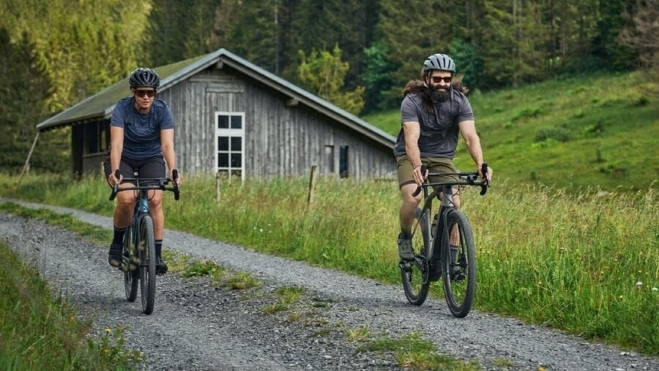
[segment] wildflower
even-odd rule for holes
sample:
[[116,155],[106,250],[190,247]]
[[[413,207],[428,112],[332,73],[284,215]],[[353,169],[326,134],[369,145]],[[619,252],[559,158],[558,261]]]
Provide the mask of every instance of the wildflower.
[[652,287],[651,291],[652,290],[654,292],[655,292],[659,291],[659,289],[656,287]]
[[644,284],[640,281],[638,281],[636,284],[637,287],[640,287]]

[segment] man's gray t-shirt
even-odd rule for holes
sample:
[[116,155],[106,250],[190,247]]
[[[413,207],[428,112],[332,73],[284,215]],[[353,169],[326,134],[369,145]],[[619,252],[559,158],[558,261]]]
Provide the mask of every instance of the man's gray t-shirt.
[[122,157],[131,160],[138,161],[162,155],[160,131],[164,129],[174,129],[173,118],[170,108],[165,101],[155,98],[148,114],[140,114],[135,107],[135,101],[133,97],[128,97],[118,101],[113,111],[110,125],[124,128],[124,140]]
[[[403,100],[401,107],[401,124],[405,122],[420,122],[420,136],[418,142],[421,157],[440,157],[453,159],[458,142],[459,122],[474,120],[474,115],[470,103],[464,94],[451,89],[451,99],[445,102],[435,104],[433,113],[427,112],[424,108],[421,95],[417,94],[408,94]],[[406,155],[404,133],[401,127],[394,149],[394,156]]]

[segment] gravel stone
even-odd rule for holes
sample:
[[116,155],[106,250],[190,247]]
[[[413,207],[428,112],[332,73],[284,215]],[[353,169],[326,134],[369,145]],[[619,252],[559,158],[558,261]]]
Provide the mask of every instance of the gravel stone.
[[[363,341],[350,341],[347,331],[364,327],[368,329],[369,339],[398,338],[415,331],[434,343],[439,353],[460,359],[477,361],[483,370],[537,370],[541,367],[548,371],[639,370],[659,370],[659,358],[648,357],[599,343],[594,343],[547,328],[523,323],[517,319],[474,310],[464,319],[453,318],[443,300],[430,297],[421,308],[408,304],[401,287],[352,276],[336,271],[259,253],[237,246],[171,230],[165,231],[165,248],[188,254],[197,259],[208,259],[234,271],[252,273],[263,285],[245,290],[234,290],[214,284],[208,277],[184,278],[173,273],[158,277],[155,309],[151,315],[143,315],[139,298],[131,304],[125,300],[122,274],[107,264],[107,246],[88,241],[63,228],[51,226],[42,221],[27,219],[0,213],[0,237],[27,262],[33,263],[56,291],[80,308],[82,316],[93,319],[94,334],[101,337],[107,329],[124,328],[125,348],[141,351],[144,358],[142,370],[400,370],[392,352],[358,351]],[[85,222],[112,230],[111,218],[71,209],[31,203],[0,197],[0,202],[13,202],[29,208],[46,208],[59,213],[68,213]],[[287,309],[269,314],[263,309],[280,301],[277,288],[299,286],[305,289],[302,298]]]

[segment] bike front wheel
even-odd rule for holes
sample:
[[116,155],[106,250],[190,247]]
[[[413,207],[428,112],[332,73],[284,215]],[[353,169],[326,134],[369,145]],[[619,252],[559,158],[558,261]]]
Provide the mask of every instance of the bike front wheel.
[[427,227],[426,214],[417,209],[415,217],[416,218],[413,229],[412,245],[416,256],[414,261],[406,262],[401,262],[399,266],[401,270],[401,280],[407,300],[412,304],[420,306],[424,303],[428,295],[430,283],[428,278],[429,272],[429,266],[427,256],[430,240],[429,231]]
[[447,232],[458,238],[457,250],[452,251],[448,245],[444,245],[442,249],[442,276],[445,296],[449,309],[453,316],[460,318],[466,317],[471,308],[475,293],[476,287],[476,263],[474,239],[471,227],[465,215],[459,211],[453,210],[447,214]]
[[149,214],[142,216],[139,227],[139,237],[138,248],[140,259],[139,275],[140,279],[141,297],[143,313],[150,314],[153,312],[155,299],[156,277],[156,267],[155,244],[153,219]]

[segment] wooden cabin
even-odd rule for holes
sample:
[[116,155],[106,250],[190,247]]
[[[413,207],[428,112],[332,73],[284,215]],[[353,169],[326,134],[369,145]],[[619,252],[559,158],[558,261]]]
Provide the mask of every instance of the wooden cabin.
[[[170,104],[174,118],[178,168],[186,175],[226,173],[242,178],[251,177],[262,179],[307,175],[312,166],[317,166],[319,173],[359,179],[374,178],[391,178],[395,175],[396,165],[393,155],[394,137],[355,116],[224,49],[213,53],[161,67],[154,68],[160,75],[161,85],[156,96]],[[72,170],[74,174],[89,174],[99,171],[109,143],[109,124],[114,106],[119,99],[130,95],[128,77],[41,123],[37,127],[41,132],[65,125],[72,125],[71,136]]]

